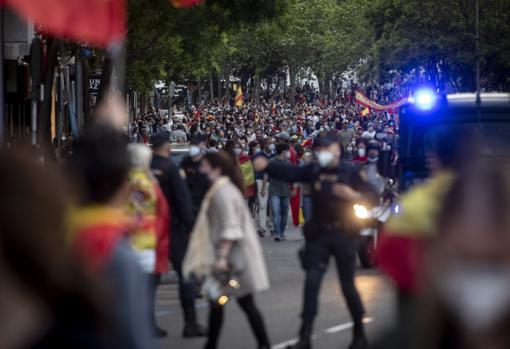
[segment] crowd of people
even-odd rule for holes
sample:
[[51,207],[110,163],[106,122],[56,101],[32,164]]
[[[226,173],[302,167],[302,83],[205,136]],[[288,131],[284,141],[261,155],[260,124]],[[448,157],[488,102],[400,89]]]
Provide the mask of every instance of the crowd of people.
[[[340,286],[353,321],[351,349],[369,348],[363,322],[365,310],[354,281],[358,223],[352,212],[354,202],[377,203],[391,173],[384,165],[398,160],[398,121],[386,113],[365,113],[343,93],[333,100],[301,92],[293,104],[282,101],[237,107],[209,104],[189,111],[171,122],[154,114],[137,118],[126,135],[123,117],[99,118],[76,139],[59,165],[28,153],[0,152],[0,164],[8,169],[0,174],[0,309],[0,348],[153,348],[153,338],[168,335],[156,322],[154,297],[162,275],[171,268],[177,272],[184,338],[206,337],[205,348],[218,348],[227,303],[234,297],[247,318],[259,348],[270,349],[271,339],[255,294],[271,288],[260,237],[272,235],[275,241],[285,240],[290,208],[295,226],[303,226],[304,245],[299,254],[305,275],[299,340],[288,348],[307,349],[312,348],[313,326],[317,316],[320,287],[331,256],[335,260]],[[435,165],[432,180],[401,198],[402,214],[391,219],[379,250],[379,266],[395,281],[401,299],[396,330],[375,344],[375,348],[399,347],[450,348],[507,348],[510,342],[504,326],[510,313],[507,221],[505,213],[510,203],[510,191],[506,177],[497,169],[483,167],[476,161],[477,146],[462,140],[476,140],[476,134],[454,129],[435,136],[429,152]],[[199,292],[209,301],[208,326],[198,323],[195,303]],[[178,164],[172,160],[172,147],[189,139],[189,154]],[[184,139],[173,139],[172,132],[184,132]]]

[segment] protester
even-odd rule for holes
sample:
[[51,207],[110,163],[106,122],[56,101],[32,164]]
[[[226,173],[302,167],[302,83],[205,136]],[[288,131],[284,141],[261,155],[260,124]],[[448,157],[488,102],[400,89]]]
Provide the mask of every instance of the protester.
[[199,170],[200,163],[202,158],[206,152],[205,139],[202,135],[197,135],[191,140],[190,147],[190,154],[184,158],[181,164],[181,168],[183,169],[186,176],[185,180],[192,198],[194,214],[198,214],[203,198],[208,189],[209,185],[207,179]]
[[[69,348],[92,349],[124,347],[123,337],[131,336],[120,331],[117,320],[108,304],[114,294],[108,293],[104,280],[86,271],[69,245],[66,223],[70,198],[64,180],[58,174],[39,164],[28,154],[8,154],[2,151],[0,155],[0,165],[4,170],[0,172],[0,190],[2,194],[0,207],[0,348]],[[126,290],[120,289],[120,293],[125,294]],[[137,330],[143,331],[143,326]],[[130,345],[125,348],[135,347]]]
[[150,148],[144,145],[132,144],[129,148],[132,167],[129,176],[130,198],[128,205],[127,213],[136,218],[135,228],[131,236],[131,243],[139,260],[142,270],[148,275],[149,291],[149,310],[152,315],[151,320],[153,333],[160,338],[167,335],[166,331],[158,327],[155,316],[155,303],[156,291],[162,273],[168,271],[169,240],[169,207],[156,179],[151,176],[150,167],[152,156]]
[[97,124],[87,129],[76,141],[70,165],[70,169],[74,179],[80,190],[79,205],[72,214],[71,219],[73,246],[89,272],[104,278],[110,291],[117,301],[110,303],[123,339],[123,348],[150,348],[150,340],[147,283],[134,253],[128,240],[133,229],[133,222],[125,213],[129,193],[128,176],[130,165],[126,137],[117,130],[107,124]]
[[[269,175],[269,198],[273,215],[273,222],[275,229],[275,235],[274,240],[277,241],[285,240],[285,231],[287,227],[287,223],[289,212],[290,197],[291,191],[290,184],[275,177]],[[270,163],[281,164],[290,164],[290,158],[289,145],[285,143],[279,143],[276,147],[276,156],[270,160]]]
[[201,337],[205,336],[207,332],[205,328],[198,324],[197,320],[195,304],[195,282],[184,280],[182,272],[182,264],[187,248],[195,216],[193,210],[192,197],[184,181],[180,176],[179,169],[172,161],[170,157],[170,146],[169,133],[165,131],[153,135],[151,140],[153,148],[153,156],[151,166],[153,172],[158,181],[170,207],[170,231],[171,237],[170,260],[179,278],[179,295],[185,324],[182,333],[183,337]]
[[[253,293],[269,289],[269,282],[263,255],[255,228],[243,195],[244,187],[243,180],[235,170],[236,166],[229,155],[220,152],[207,154],[202,161],[201,168],[202,173],[206,174],[212,185],[205,198],[193,232],[193,236],[188,253],[186,257],[184,270],[187,277],[193,276],[201,278],[211,278],[216,273],[234,273],[239,279],[240,288],[236,292],[238,303],[247,316],[258,343],[258,347],[266,349],[270,348],[269,340],[262,317],[254,302]],[[209,334],[205,349],[212,349],[217,347],[224,316],[224,310],[223,305],[211,299],[209,319]]]

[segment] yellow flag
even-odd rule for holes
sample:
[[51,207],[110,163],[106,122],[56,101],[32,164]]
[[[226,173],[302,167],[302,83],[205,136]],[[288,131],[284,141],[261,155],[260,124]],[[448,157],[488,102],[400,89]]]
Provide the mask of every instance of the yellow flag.
[[235,105],[236,107],[240,107],[243,106],[244,103],[243,98],[243,94],[241,86],[239,86],[237,90],[237,91],[235,99]]

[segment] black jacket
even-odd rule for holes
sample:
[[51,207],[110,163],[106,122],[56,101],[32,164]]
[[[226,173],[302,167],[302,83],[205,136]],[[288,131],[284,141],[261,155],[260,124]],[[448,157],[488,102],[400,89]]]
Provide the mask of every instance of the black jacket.
[[334,184],[341,183],[349,186],[361,193],[360,203],[373,203],[376,199],[376,195],[370,185],[362,179],[357,168],[342,162],[336,169],[321,168],[318,164],[314,163],[304,166],[300,166],[284,165],[279,163],[271,162],[267,168],[268,174],[273,177],[290,182],[311,183],[312,217],[310,221],[305,223],[304,231],[305,237],[310,238],[320,233],[326,232],[343,231],[351,231],[359,228],[354,216],[353,201],[347,201],[334,195],[333,190]]
[[186,183],[191,194],[192,201],[193,205],[194,214],[198,215],[202,202],[210,186],[208,178],[203,174],[199,172],[200,161],[198,162],[192,160],[190,156],[186,156],[181,163],[181,167],[184,171],[186,175]]
[[179,172],[179,168],[173,163],[171,159],[155,155],[152,160],[151,167],[153,173],[158,180],[162,190],[168,202],[170,209],[172,236],[173,241],[178,238],[177,234],[183,234],[188,237],[193,227],[195,217],[193,212],[192,199],[190,193],[186,184]]

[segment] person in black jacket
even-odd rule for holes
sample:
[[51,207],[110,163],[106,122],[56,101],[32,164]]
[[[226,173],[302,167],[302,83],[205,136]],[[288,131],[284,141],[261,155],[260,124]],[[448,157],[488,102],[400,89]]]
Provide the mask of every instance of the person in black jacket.
[[169,132],[164,131],[156,134],[152,137],[153,155],[151,166],[153,173],[158,180],[162,190],[168,202],[171,216],[170,232],[171,232],[170,260],[178,275],[179,279],[179,295],[184,316],[185,324],[183,332],[183,337],[199,337],[206,336],[207,332],[205,328],[201,326],[197,323],[195,306],[195,283],[184,280],[182,274],[182,263],[185,256],[190,236],[194,223],[195,216],[193,210],[192,198],[188,189],[184,181],[179,172],[179,168],[173,163],[170,157],[171,150],[170,149]]
[[331,255],[335,259],[341,287],[354,323],[354,334],[350,349],[359,349],[367,347],[362,320],[364,313],[363,305],[354,283],[355,259],[357,249],[356,236],[359,226],[354,215],[353,205],[357,202],[372,201],[375,197],[369,184],[364,182],[357,169],[340,161],[341,149],[335,135],[325,135],[315,141],[314,148],[317,159],[313,163],[300,167],[273,162],[269,162],[263,158],[257,158],[254,165],[257,171],[266,170],[270,176],[290,182],[306,182],[311,184],[312,218],[304,225],[305,246],[300,255],[306,275],[302,316],[302,323],[299,342],[288,348],[301,349],[310,349],[313,323],[317,313],[320,286]]
[[186,183],[191,195],[193,205],[193,209],[195,216],[198,215],[203,199],[210,186],[209,182],[206,176],[199,171],[200,164],[203,157],[206,153],[205,148],[205,138],[199,134],[191,140],[190,149],[190,154],[184,158],[181,164],[181,168],[184,170],[186,177]]

